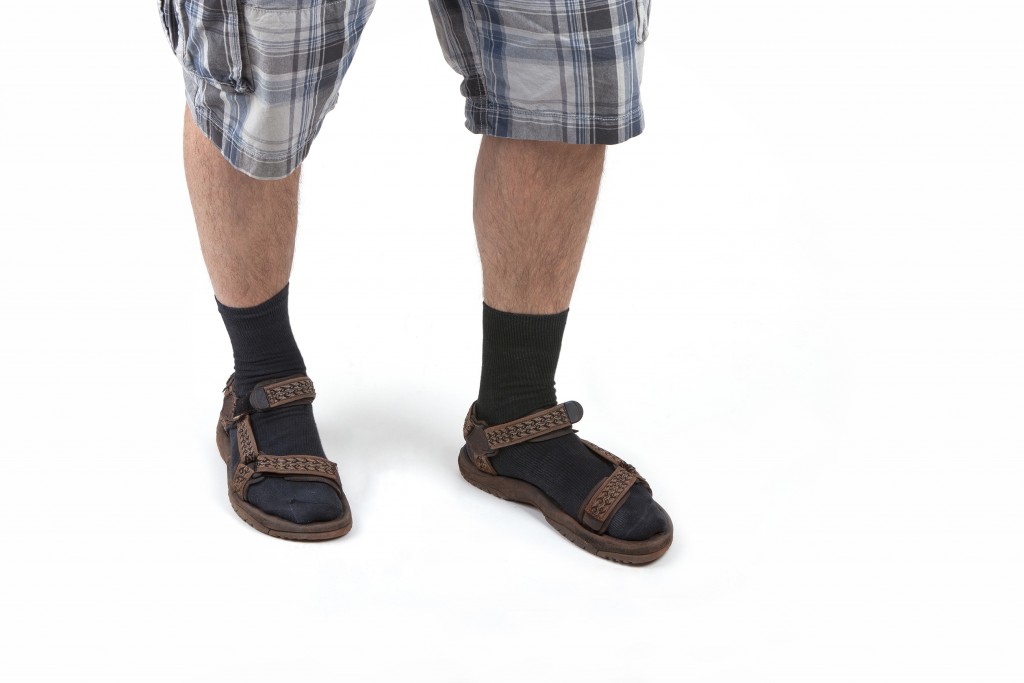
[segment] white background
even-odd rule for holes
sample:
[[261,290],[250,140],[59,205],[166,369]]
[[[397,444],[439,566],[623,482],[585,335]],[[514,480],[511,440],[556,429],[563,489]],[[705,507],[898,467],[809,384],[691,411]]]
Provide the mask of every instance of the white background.
[[1023,681],[1024,610],[1024,267],[1024,8],[1011,1],[809,0],[710,2],[654,1],[644,83],[648,129],[633,142],[613,148],[563,348],[558,394],[586,406],[581,433],[638,465],[675,521],[676,543],[663,560],[640,570],[604,562],[571,546],[529,509],[504,503],[466,485],[456,467],[462,420],[478,384],[480,289],[469,207],[476,138],[463,130],[459,77],[444,64],[424,0],[379,0],[336,108],[305,167],[300,234],[292,286],[292,320],[320,395],[315,406],[328,454],[339,463],[356,526],[344,540],[309,546],[257,534],[232,513],[212,433],[231,356],[198,249],[179,158],[183,87],[151,0],[21,3],[6,8],[0,30],[3,76],[2,302],[0,676],[7,680],[161,680],[524,681]]

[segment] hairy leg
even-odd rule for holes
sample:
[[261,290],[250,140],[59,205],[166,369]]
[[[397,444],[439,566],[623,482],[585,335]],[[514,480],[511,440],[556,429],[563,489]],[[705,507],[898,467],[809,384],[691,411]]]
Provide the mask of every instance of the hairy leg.
[[514,140],[483,136],[475,172],[474,223],[483,269],[485,302],[495,309],[520,313],[549,314],[568,309],[596,202],[605,155],[605,146]]
[[[480,391],[475,406],[476,417],[491,425],[508,422],[555,404],[554,378],[569,306],[597,198],[605,154],[604,146],[483,138],[476,171],[474,217],[484,276],[483,354]],[[537,486],[565,512],[574,517],[597,486],[614,468],[590,450],[574,432],[550,439],[520,443],[502,448],[489,462],[497,474]],[[608,524],[608,533],[615,538],[636,541],[650,538],[670,527],[665,511],[653,501],[648,490],[641,487],[632,492]]]
[[218,300],[230,307],[250,307],[267,300],[282,289],[289,279],[293,255],[297,223],[299,169],[284,179],[272,181],[256,180],[234,169],[197,127],[186,108],[184,130],[184,154],[186,177],[204,259]]
[[[196,126],[186,110],[184,137],[185,171],[203,255],[232,346],[235,364],[231,390],[244,397],[259,382],[305,374],[305,364],[293,336],[287,308],[289,280],[297,225],[298,170],[283,180],[256,180],[232,168]],[[271,516],[296,525],[343,520],[344,506],[338,494],[327,483],[284,480],[277,477],[266,477],[248,487],[244,502]],[[259,450],[272,454],[298,454],[323,457],[324,453],[310,404],[297,404],[249,415]],[[236,426],[225,428],[230,445],[229,471],[234,471],[239,459]]]

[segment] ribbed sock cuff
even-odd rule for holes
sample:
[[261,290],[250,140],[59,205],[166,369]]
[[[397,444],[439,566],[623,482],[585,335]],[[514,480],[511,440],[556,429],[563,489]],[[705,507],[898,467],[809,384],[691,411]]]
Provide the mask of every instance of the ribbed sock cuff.
[[568,310],[553,314],[532,314],[514,313],[497,310],[483,303],[483,346],[481,380],[477,406],[478,416],[483,420],[492,424],[508,421],[556,403],[554,381]]
[[254,306],[237,308],[227,306],[215,297],[218,310],[224,319],[226,325],[230,324],[232,328],[239,330],[254,329],[258,330],[265,325],[268,319],[272,321],[283,316],[287,321],[288,315],[288,298],[290,281],[276,294],[267,300]]
[[286,284],[282,290],[269,299],[253,307],[237,308],[226,306],[217,299],[217,305],[230,339],[234,356],[236,390],[241,394],[246,393],[258,382],[267,379],[305,373],[306,369],[291,329],[288,307],[289,284]]

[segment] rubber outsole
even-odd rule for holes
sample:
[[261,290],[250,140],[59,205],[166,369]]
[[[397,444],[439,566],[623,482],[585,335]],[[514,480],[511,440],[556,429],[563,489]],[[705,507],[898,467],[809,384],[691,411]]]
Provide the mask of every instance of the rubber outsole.
[[582,549],[604,559],[628,565],[642,565],[651,563],[663,556],[672,543],[673,531],[670,521],[669,530],[640,541],[629,541],[595,533],[559,508],[557,504],[541,490],[530,483],[517,479],[483,472],[472,463],[465,446],[460,450],[458,461],[461,474],[469,483],[485,492],[502,499],[532,506],[543,514],[547,522],[567,539]]

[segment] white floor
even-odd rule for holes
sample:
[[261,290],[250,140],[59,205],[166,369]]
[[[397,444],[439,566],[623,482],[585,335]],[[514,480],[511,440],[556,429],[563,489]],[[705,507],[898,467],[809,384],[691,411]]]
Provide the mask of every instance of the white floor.
[[604,187],[570,318],[558,380],[559,397],[584,403],[583,435],[636,463],[676,522],[676,543],[662,561],[638,570],[601,561],[569,545],[534,512],[487,496],[462,481],[455,466],[463,414],[475,393],[479,360],[480,285],[468,207],[476,139],[462,129],[458,78],[442,61],[425,4],[380,1],[342,95],[305,167],[302,224],[292,285],[292,316],[319,397],[315,406],[327,451],[339,464],[356,524],[346,539],[314,546],[277,541],[252,531],[231,512],[212,431],[231,357],[199,253],[180,167],[180,83],[151,2],[89,15],[38,3],[20,6],[0,30],[8,96],[2,111],[8,176],[0,209],[6,245],[0,251],[3,457],[0,676],[7,681],[147,680],[550,681],[1024,681],[1024,359],[1024,95],[1021,9],[995,1],[654,3],[644,85],[648,131],[610,152]]

